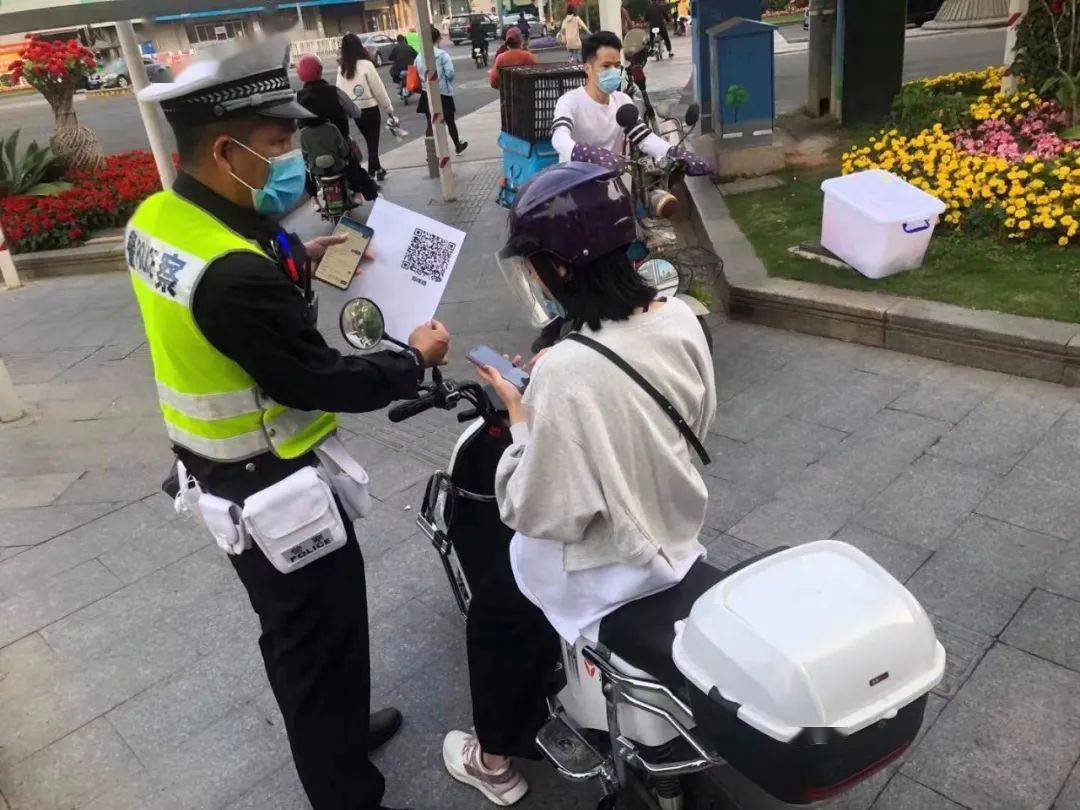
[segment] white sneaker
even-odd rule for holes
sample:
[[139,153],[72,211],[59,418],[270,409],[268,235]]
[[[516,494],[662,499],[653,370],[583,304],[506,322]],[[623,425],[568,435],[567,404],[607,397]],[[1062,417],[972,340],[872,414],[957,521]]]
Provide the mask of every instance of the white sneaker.
[[450,731],[443,740],[443,758],[446,769],[454,779],[477,789],[491,802],[500,806],[510,806],[521,800],[528,792],[527,782],[509,761],[498,771],[489,770],[483,763],[481,748],[475,735],[461,731]]

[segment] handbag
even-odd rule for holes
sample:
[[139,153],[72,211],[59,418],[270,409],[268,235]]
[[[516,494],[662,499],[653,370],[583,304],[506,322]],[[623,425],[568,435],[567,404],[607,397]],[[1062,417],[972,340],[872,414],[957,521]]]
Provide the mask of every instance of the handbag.
[[409,93],[419,93],[422,89],[419,71],[415,65],[409,65],[407,70],[405,83],[406,89]]
[[697,454],[704,465],[711,464],[711,459],[702,443],[693,430],[668,399],[628,363],[608,347],[577,332],[567,335],[566,340],[570,340],[593,349],[605,357],[622,370],[650,396],[672,420],[680,432]]

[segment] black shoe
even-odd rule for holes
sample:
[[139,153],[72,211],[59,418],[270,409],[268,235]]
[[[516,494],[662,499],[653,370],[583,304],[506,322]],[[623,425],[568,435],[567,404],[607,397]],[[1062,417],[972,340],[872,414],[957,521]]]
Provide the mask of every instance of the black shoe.
[[402,725],[403,719],[401,712],[395,708],[384,708],[370,715],[369,726],[368,751],[373,751],[379,748],[390,740],[398,732]]
[[381,181],[385,180],[387,173],[385,169],[380,168],[376,171],[374,176],[376,180]]
[[463,153],[468,147],[468,142],[461,142],[456,148],[456,154],[459,155]]

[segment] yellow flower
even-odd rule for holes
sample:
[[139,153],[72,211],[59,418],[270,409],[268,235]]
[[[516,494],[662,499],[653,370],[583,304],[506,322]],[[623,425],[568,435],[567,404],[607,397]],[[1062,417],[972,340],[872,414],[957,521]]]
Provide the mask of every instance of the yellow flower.
[[1057,245],[1064,247],[1069,244],[1069,238],[1066,236],[1061,236],[1058,240]]
[[1027,220],[1023,220],[1019,222],[1019,228],[1023,231],[1028,231],[1031,227],[1031,222]]
[[1011,229],[1015,226],[1016,222],[1015,218],[1010,218],[1006,219],[1004,223],[1006,227]]

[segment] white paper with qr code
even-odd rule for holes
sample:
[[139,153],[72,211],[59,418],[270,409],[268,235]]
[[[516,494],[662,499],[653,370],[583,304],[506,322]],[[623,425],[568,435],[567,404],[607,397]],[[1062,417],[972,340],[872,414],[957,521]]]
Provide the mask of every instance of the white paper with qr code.
[[362,265],[362,272],[349,286],[349,295],[369,298],[378,304],[384,316],[387,335],[405,341],[413,329],[434,316],[466,235],[459,230],[380,198],[374,204],[366,223],[373,231],[370,249],[375,259]]

